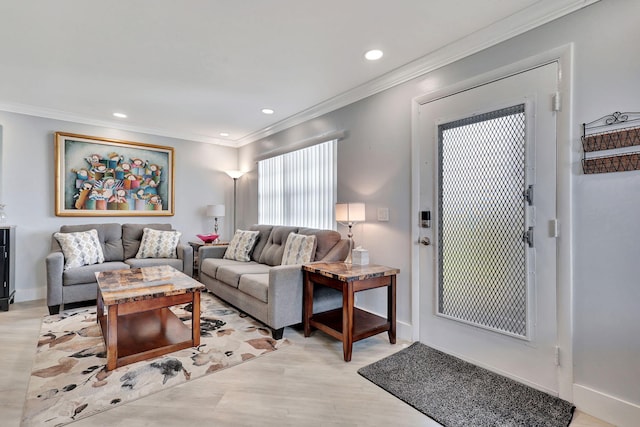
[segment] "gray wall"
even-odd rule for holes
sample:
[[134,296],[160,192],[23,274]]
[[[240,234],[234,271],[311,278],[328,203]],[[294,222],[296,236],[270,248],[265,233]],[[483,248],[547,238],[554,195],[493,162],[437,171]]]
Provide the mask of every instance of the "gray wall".
[[[8,223],[17,225],[16,258],[16,301],[46,298],[45,266],[44,260],[49,248],[51,234],[64,224],[117,222],[121,223],[168,222],[183,233],[182,241],[195,240],[197,234],[212,230],[212,222],[204,216],[205,204],[224,203],[228,206],[227,214],[232,215],[233,182],[223,171],[237,168],[237,149],[99,127],[4,112],[0,112],[0,125],[3,131],[1,165],[2,203],[7,204]],[[54,210],[55,175],[54,148],[54,135],[56,131],[119,139],[175,147],[175,215],[163,217],[56,217]],[[232,232],[228,216],[223,224],[227,236]]]
[[[399,267],[402,272],[398,278],[398,320],[408,327],[411,321],[410,266],[410,250],[414,237],[410,233],[410,194],[411,118],[410,105],[413,98],[569,43],[574,43],[573,112],[574,140],[557,142],[570,145],[574,157],[570,169],[572,183],[574,250],[573,307],[562,307],[561,310],[573,310],[574,395],[595,414],[623,424],[625,419],[613,414],[615,405],[620,404],[627,412],[637,417],[639,408],[622,402],[640,405],[640,286],[636,259],[640,253],[640,171],[585,176],[580,171],[580,125],[615,111],[640,111],[640,57],[638,53],[640,2],[633,0],[604,0],[575,13],[409,82],[241,148],[239,161],[242,168],[255,170],[255,159],[264,152],[334,130],[345,130],[348,136],[338,145],[338,202],[358,201],[367,203],[367,223],[355,230],[355,237],[369,250],[372,262]],[[376,312],[384,313],[385,298],[380,293],[372,292],[359,298],[358,305]],[[252,198],[245,200],[246,222],[255,220],[255,178],[243,181],[243,191],[251,192]],[[376,222],[376,207],[390,207],[389,223]]]
[[[411,100],[415,97],[568,43],[574,43],[573,112],[574,140],[558,142],[570,145],[575,156],[571,165],[573,210],[574,258],[573,306],[560,309],[573,311],[574,390],[592,390],[594,395],[580,395],[589,412],[615,422],[614,404],[629,416],[637,415],[640,402],[640,311],[637,306],[640,298],[636,258],[640,252],[640,171],[588,176],[580,172],[580,124],[615,111],[640,111],[640,56],[638,52],[640,2],[633,0],[606,0],[424,76],[237,150],[194,142],[1,112],[0,125],[2,129],[0,191],[11,223],[18,225],[17,300],[45,298],[44,261],[51,233],[62,224],[88,222],[147,222],[148,218],[67,218],[54,216],[54,189],[53,132],[60,131],[115,138],[176,147],[176,216],[162,218],[184,232],[186,241],[211,226],[203,216],[204,205],[223,202],[228,206],[224,232],[231,232],[232,181],[222,171],[232,169],[251,171],[239,180],[238,227],[257,222],[257,180],[254,161],[264,152],[334,130],[345,130],[348,134],[338,145],[338,201],[364,201],[367,205],[367,222],[355,228],[355,240],[369,250],[371,261],[398,267],[398,308],[399,332],[407,333],[411,322],[410,255],[413,237],[410,232]],[[373,290],[358,297],[358,305],[380,313],[385,311],[385,296]],[[377,222],[376,208],[389,207],[390,222]]]

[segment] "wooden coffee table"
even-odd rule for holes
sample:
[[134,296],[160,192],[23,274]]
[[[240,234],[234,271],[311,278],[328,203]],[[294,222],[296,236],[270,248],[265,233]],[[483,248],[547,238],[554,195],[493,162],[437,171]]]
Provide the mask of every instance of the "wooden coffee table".
[[[155,357],[186,348],[198,346],[200,342],[200,293],[205,287],[199,282],[170,266],[149,267],[97,272],[96,277],[98,283],[97,304],[97,320],[101,327],[105,343],[107,356],[106,370],[112,370],[121,366]],[[183,303],[192,303],[192,327],[188,327],[168,308]]]

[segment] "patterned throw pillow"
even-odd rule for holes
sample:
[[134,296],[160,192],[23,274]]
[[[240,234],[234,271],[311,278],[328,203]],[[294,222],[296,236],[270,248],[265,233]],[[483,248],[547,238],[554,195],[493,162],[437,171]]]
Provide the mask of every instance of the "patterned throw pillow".
[[237,229],[224,254],[223,258],[233,260],[247,262],[251,260],[249,255],[255,244],[259,235],[259,231],[250,231]]
[[64,270],[99,263],[103,263],[105,259],[102,248],[99,241],[97,230],[93,229],[83,232],[62,233],[58,232],[53,234],[60,245],[65,259]]
[[182,232],[176,231],[165,231],[148,228],[143,228],[143,238],[142,236],[140,247],[135,257],[138,258],[177,258],[177,253],[176,249]]
[[303,235],[294,233],[290,233],[287,238],[285,246],[281,265],[290,265],[307,263],[311,261],[316,249],[316,235]]

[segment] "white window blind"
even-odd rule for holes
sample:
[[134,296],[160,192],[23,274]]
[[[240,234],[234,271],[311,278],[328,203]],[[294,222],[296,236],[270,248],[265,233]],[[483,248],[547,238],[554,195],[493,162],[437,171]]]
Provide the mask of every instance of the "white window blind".
[[335,229],[334,213],[336,198],[336,150],[337,140],[333,140],[264,160],[258,162],[258,219],[260,224],[284,225],[328,229]]

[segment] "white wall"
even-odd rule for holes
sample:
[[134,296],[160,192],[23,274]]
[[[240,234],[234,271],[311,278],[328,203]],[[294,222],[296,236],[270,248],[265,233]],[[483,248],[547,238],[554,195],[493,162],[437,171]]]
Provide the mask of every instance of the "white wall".
[[[237,149],[99,127],[4,112],[0,112],[0,124],[2,128],[1,163],[0,169],[1,202],[7,205],[8,223],[17,225],[16,258],[16,301],[46,298],[45,257],[50,246],[51,234],[64,224],[99,223],[112,222],[123,223],[168,222],[183,233],[182,241],[195,240],[195,234],[213,230],[211,221],[204,217],[204,208],[206,204],[223,203],[228,206],[227,214],[232,215],[232,180],[222,171],[237,168]],[[161,217],[56,217],[54,211],[55,173],[54,150],[54,135],[56,131],[111,138],[175,147],[175,216]],[[231,231],[229,216],[223,224],[227,237]]]
[[[570,145],[573,155],[570,171],[572,178],[574,253],[573,307],[562,307],[573,312],[574,400],[579,408],[619,425],[633,425],[640,416],[640,288],[637,260],[640,250],[640,171],[583,176],[580,165],[580,125],[615,111],[640,111],[640,57],[638,53],[640,2],[636,0],[604,0],[568,16],[416,79],[240,149],[240,166],[246,170],[255,170],[255,160],[261,153],[331,131],[344,130],[348,134],[338,147],[338,200],[367,202],[367,223],[355,232],[355,236],[370,252],[372,262],[396,266],[402,271],[398,279],[398,319],[407,331],[411,321],[410,268],[410,248],[415,237],[410,234],[410,195],[411,99],[566,44],[574,43],[573,109],[574,140],[557,142]],[[244,201],[247,224],[255,220],[255,177],[243,181],[243,191],[250,192],[252,196]],[[359,306],[384,313],[385,296],[375,292],[358,299]],[[389,223],[376,222],[376,207],[390,207]]]

